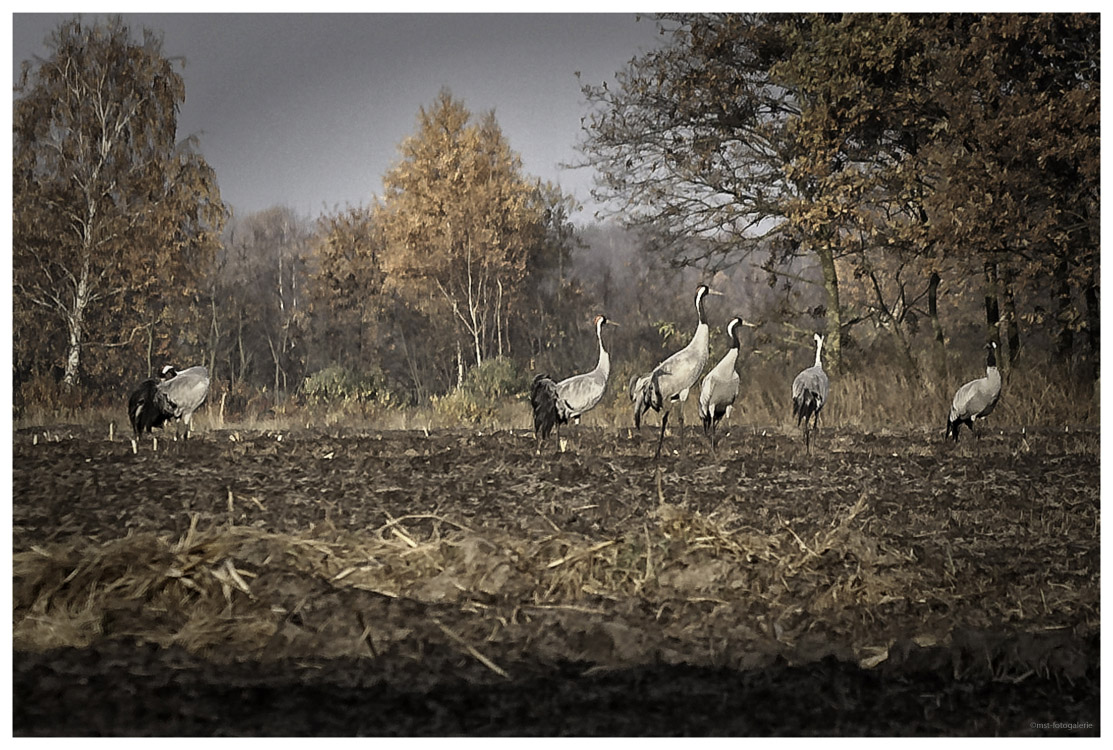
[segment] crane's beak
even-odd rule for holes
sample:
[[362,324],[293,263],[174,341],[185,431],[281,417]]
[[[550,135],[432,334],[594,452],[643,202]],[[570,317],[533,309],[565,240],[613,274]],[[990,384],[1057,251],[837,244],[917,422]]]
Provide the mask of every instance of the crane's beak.
[[708,292],[709,295],[720,296],[724,296],[724,293],[708,288],[707,292]]
[[752,328],[756,328],[759,327],[758,324],[753,323],[743,319],[743,320],[740,321],[742,325],[748,327]]
[[620,324],[614,321],[608,319],[604,322],[607,324],[612,325],[616,327],[620,327]]

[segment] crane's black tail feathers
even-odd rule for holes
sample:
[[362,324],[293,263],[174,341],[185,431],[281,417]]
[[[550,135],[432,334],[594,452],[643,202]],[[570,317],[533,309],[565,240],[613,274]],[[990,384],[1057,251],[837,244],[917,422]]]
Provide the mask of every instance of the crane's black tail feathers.
[[534,377],[530,392],[530,398],[534,419],[534,427],[535,435],[541,439],[546,439],[557,424],[566,424],[568,420],[567,413],[561,407],[560,398],[556,388],[556,383],[545,374],[540,374]]
[[817,394],[809,390],[804,390],[802,394],[797,398],[793,398],[793,414],[797,419],[798,428],[802,422],[806,425],[809,418],[815,415],[817,416],[820,408]]
[[148,379],[143,382],[136,391],[131,394],[128,405],[129,419],[136,439],[144,432],[150,433],[152,428],[161,426],[170,418],[160,406],[160,398],[165,399],[162,395],[158,393],[157,386],[158,381],[154,379]]
[[147,421],[144,417],[150,403],[152,407],[156,391],[155,387],[156,381],[152,379],[147,379],[130,395],[128,406],[129,419],[134,433],[137,439],[144,429],[150,430],[146,425]]
[[959,434],[961,426],[965,423],[973,430],[972,423],[961,419],[950,420],[949,418],[945,435],[945,440],[953,437],[954,442],[958,443]]
[[713,435],[718,422],[722,420],[726,415],[726,408],[711,406],[706,413],[701,411],[701,418],[705,434],[709,436]]
[[154,402],[153,403],[163,422],[173,418],[179,418],[182,414],[182,410],[166,393],[156,390]]
[[660,412],[663,402],[659,384],[660,371],[655,371],[639,386],[634,380],[632,397],[635,405],[634,420],[636,428],[640,429],[642,415],[650,409]]

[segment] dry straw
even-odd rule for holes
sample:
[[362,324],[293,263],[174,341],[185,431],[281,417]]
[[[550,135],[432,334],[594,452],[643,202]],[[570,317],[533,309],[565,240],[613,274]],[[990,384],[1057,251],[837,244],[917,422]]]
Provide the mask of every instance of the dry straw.
[[[930,590],[943,607],[959,607],[961,594],[944,590],[908,555],[885,547],[866,531],[874,519],[865,493],[851,506],[843,506],[805,534],[785,519],[771,532],[750,528],[728,512],[704,514],[662,501],[636,534],[601,540],[554,528],[549,535],[470,527],[431,513],[393,518],[379,528],[351,534],[323,524],[310,532],[282,534],[228,524],[199,529],[196,515],[182,538],[136,533],[100,544],[78,540],[32,548],[14,555],[14,645],[19,651],[88,645],[100,637],[127,638],[182,647],[212,659],[371,656],[388,651],[419,653],[422,643],[438,642],[483,666],[495,678],[504,677],[536,647],[608,666],[657,661],[743,666],[778,654],[797,661],[830,654],[871,666],[884,662],[900,631],[923,626],[918,618],[878,623],[887,604],[910,602]],[[404,627],[374,612],[394,601],[424,607],[429,616]],[[604,648],[587,647],[584,633],[606,635]],[[555,626],[542,630],[556,635],[536,636],[541,620]],[[946,633],[922,637],[933,643],[946,639]]]

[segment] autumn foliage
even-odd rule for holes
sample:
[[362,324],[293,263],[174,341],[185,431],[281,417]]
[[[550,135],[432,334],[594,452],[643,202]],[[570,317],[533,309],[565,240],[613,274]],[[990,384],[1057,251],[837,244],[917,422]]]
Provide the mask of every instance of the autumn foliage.
[[61,398],[74,410],[95,403],[113,404],[162,363],[205,364],[214,374],[211,403],[235,414],[272,415],[344,401],[347,414],[400,406],[441,408],[445,417],[492,413],[483,398],[513,402],[533,371],[564,375],[588,369],[595,358],[591,316],[602,311],[623,325],[609,346],[615,361],[612,390],[599,411],[621,420],[623,379],[681,345],[692,325],[691,289],[707,279],[728,294],[711,312],[713,359],[726,344],[719,327],[737,313],[761,325],[742,345],[755,415],[782,411],[780,383],[807,362],[812,332],[826,329],[828,369],[836,375],[831,414],[869,425],[869,403],[850,413],[836,403],[840,382],[898,404],[938,400],[981,369],[977,354],[987,338],[999,341],[1003,369],[1039,371],[1040,385],[1025,409],[1097,379],[1099,361],[1099,22],[1095,15],[703,14],[661,16],[662,44],[630,61],[609,84],[583,86],[586,108],[580,150],[614,221],[574,223],[579,205],[558,187],[529,176],[492,112],[473,113],[445,88],[420,110],[379,195],[309,220],[282,206],[238,217],[224,203],[196,139],[174,140],[185,85],[153,31],[136,36],[120,21],[94,27],[68,21],[53,35],[51,58],[25,67],[14,103],[13,346],[17,413],[31,402]]
[[174,65],[162,55],[160,37],[146,32],[138,43],[120,21],[89,27],[77,20],[63,23],[51,37],[54,56],[35,67],[24,66],[13,108],[13,259],[16,368],[30,371],[60,368],[62,382],[72,387],[84,372],[106,383],[147,375],[142,356],[129,367],[102,355],[108,350],[127,346],[135,353],[167,339],[170,322],[192,317],[191,297],[214,256],[225,215],[214,174],[189,140],[176,142],[176,115],[185,95],[184,84]]
[[657,232],[656,250],[673,261],[731,266],[746,261],[762,263],[773,276],[791,280],[782,267],[793,258],[808,258],[820,271],[829,363],[838,370],[843,346],[862,322],[885,326],[906,341],[917,317],[928,317],[938,331],[937,295],[985,299],[984,336],[1001,341],[1007,364],[1021,354],[1020,320],[1056,329],[1058,361],[1070,359],[1074,334],[1085,332],[1091,376],[1096,374],[1098,323],[1099,129],[1098,18],[1091,15],[670,15],[661,21],[671,43],[634,60],[618,77],[619,87],[585,86],[592,109],[583,149],[587,162],[600,173],[600,193],[634,207],[624,219]]

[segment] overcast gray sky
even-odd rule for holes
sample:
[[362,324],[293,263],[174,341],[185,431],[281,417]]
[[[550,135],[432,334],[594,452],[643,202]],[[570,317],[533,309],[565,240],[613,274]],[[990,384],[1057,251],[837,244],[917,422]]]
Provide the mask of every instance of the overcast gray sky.
[[[398,144],[415,130],[419,107],[430,105],[443,86],[476,114],[492,109],[512,148],[521,155],[525,173],[555,182],[586,204],[584,219],[591,214],[589,169],[563,170],[559,164],[576,160],[581,118],[586,112],[576,71],[590,84],[610,79],[629,59],[659,44],[655,20],[627,14],[200,14],[122,14],[135,31],[144,26],[163,31],[165,55],[185,57],[186,100],[179,117],[179,136],[198,134],[204,156],[217,173],[223,197],[240,215],[283,204],[309,217],[345,204],[366,204],[382,190],[382,176],[398,158]],[[17,77],[22,60],[47,55],[46,37],[68,14],[15,13],[12,17],[13,74]]]

